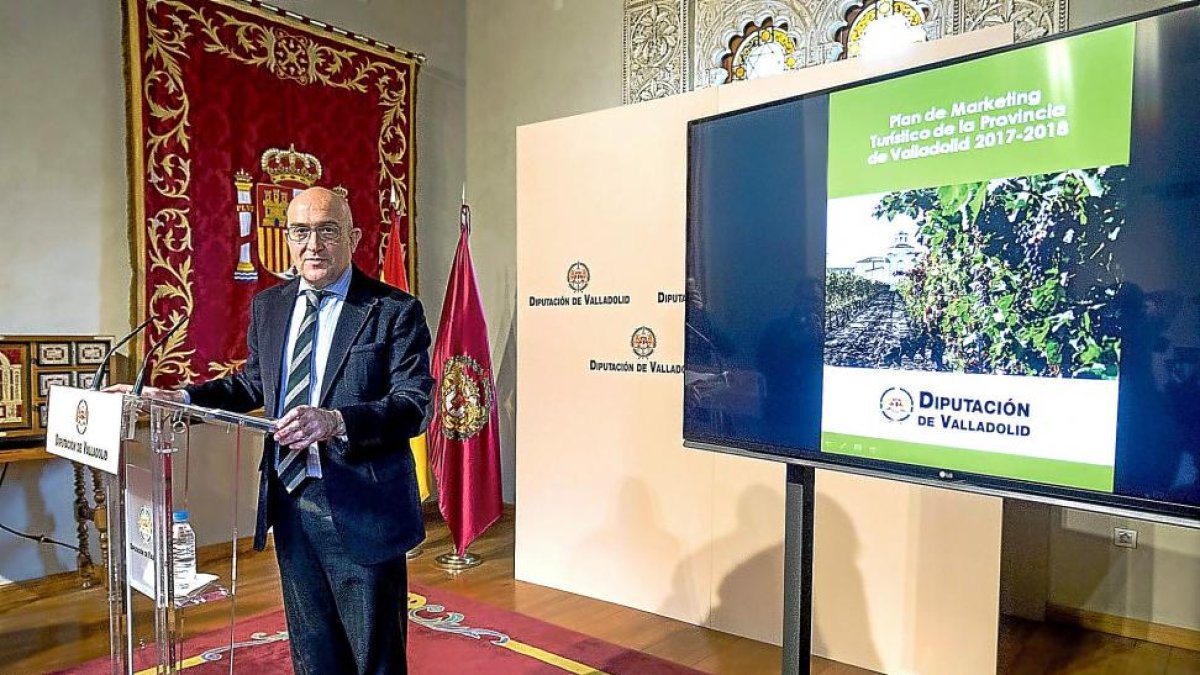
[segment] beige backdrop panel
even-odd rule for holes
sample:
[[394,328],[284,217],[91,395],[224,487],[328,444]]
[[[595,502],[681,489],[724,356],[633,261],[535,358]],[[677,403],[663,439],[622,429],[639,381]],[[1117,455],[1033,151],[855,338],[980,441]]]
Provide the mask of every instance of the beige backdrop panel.
[[[649,363],[633,355],[629,341],[636,328],[650,326],[660,341],[654,360],[678,364],[682,361],[682,324],[678,306],[647,303],[660,290],[680,293],[683,275],[682,234],[686,140],[681,132],[688,120],[710,114],[716,107],[716,91],[710,92],[524,127],[518,129],[518,349],[517,578],[603,598],[694,623],[706,623],[712,577],[709,561],[696,553],[712,540],[712,458],[680,447],[681,413],[678,375],[590,371],[590,361]],[[583,298],[566,285],[567,268],[579,260],[592,272],[586,294],[631,296],[628,305],[529,307],[529,296]]]
[[[518,362],[516,577],[777,644],[782,640],[783,466],[682,448],[680,375],[636,370],[682,363],[683,304],[660,301],[659,294],[683,293],[686,199],[686,125],[692,119],[847,82],[886,71],[884,65],[850,61],[770,79],[689,93],[668,99],[522,127],[517,130]],[[836,659],[891,672],[956,673],[992,672],[995,665],[1001,508],[998,500],[822,472],[818,478],[816,636],[819,651]],[[918,46],[890,64],[894,70],[1011,42],[1011,30],[1002,28]],[[630,346],[634,331],[649,327],[658,341],[651,356],[639,358]],[[567,269],[578,261],[589,269],[587,287],[576,292],[567,283]],[[587,296],[629,298],[617,304],[586,304]],[[615,364],[635,372],[596,370],[592,362]]]

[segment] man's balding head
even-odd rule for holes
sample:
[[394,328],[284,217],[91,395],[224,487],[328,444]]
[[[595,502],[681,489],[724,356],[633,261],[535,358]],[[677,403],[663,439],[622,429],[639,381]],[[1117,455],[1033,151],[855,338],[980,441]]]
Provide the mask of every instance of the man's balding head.
[[297,194],[290,202],[287,211],[288,223],[315,223],[311,219],[311,212],[318,212],[326,219],[330,219],[340,225],[347,227],[353,227],[352,218],[348,202],[344,197],[333,191],[323,187],[310,187]]
[[[351,257],[361,238],[361,231],[354,227],[351,212],[347,200],[336,192],[320,187],[311,187],[297,194],[289,204],[287,211],[289,233],[288,242],[293,264],[301,277],[317,288],[322,288],[336,281],[350,265]],[[301,241],[295,241],[296,236],[307,232],[308,236]],[[335,229],[336,236],[329,239]]]

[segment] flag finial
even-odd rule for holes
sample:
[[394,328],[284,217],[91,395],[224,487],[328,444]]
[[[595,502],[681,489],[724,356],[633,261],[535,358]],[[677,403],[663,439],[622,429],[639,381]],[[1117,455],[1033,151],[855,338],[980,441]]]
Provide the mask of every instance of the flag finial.
[[460,212],[460,231],[465,232],[468,236],[470,233],[470,209],[465,198],[466,192],[465,181],[462,186],[462,194]]

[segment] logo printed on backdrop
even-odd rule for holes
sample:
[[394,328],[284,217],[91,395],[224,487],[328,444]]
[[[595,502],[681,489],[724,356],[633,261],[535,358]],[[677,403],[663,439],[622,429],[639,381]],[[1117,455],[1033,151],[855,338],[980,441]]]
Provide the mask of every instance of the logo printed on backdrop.
[[667,374],[681,374],[685,371],[683,365],[678,363],[663,363],[650,359],[658,347],[658,337],[650,327],[643,325],[635,329],[629,338],[628,345],[637,359],[636,361],[611,361],[596,359],[589,359],[589,370],[628,373]]
[[75,418],[75,426],[77,431],[80,435],[84,435],[88,429],[89,415],[88,406],[86,400],[81,399],[77,406]]
[[636,329],[631,336],[630,345],[635,355],[640,358],[645,359],[652,355],[657,345],[657,337],[651,329],[645,326]]
[[591,276],[590,270],[584,262],[577,261],[568,268],[566,277],[568,286],[574,291],[581,294],[586,288],[590,282]]
[[490,418],[491,392],[485,381],[485,372],[476,360],[466,355],[458,355],[446,361],[438,394],[438,403],[441,407],[441,424],[445,436],[454,440],[465,440],[479,433]]
[[914,410],[914,402],[910,393],[902,388],[893,387],[884,391],[880,399],[880,410],[884,417],[893,422],[901,422],[907,420],[912,414]]
[[541,296],[529,296],[529,307],[565,307],[588,306],[626,305],[631,304],[631,298],[629,294],[594,295],[582,292],[589,286],[591,279],[591,272],[589,267],[581,261],[577,261],[568,266],[565,278],[568,290],[572,291],[573,295]]

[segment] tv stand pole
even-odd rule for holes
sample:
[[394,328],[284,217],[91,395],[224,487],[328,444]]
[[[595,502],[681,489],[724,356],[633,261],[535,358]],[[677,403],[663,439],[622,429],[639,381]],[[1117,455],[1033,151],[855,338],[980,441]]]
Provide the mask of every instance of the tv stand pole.
[[787,464],[784,554],[784,609],[782,675],[809,675],[811,670],[813,589],[812,584],[815,490],[815,470],[811,467]]

